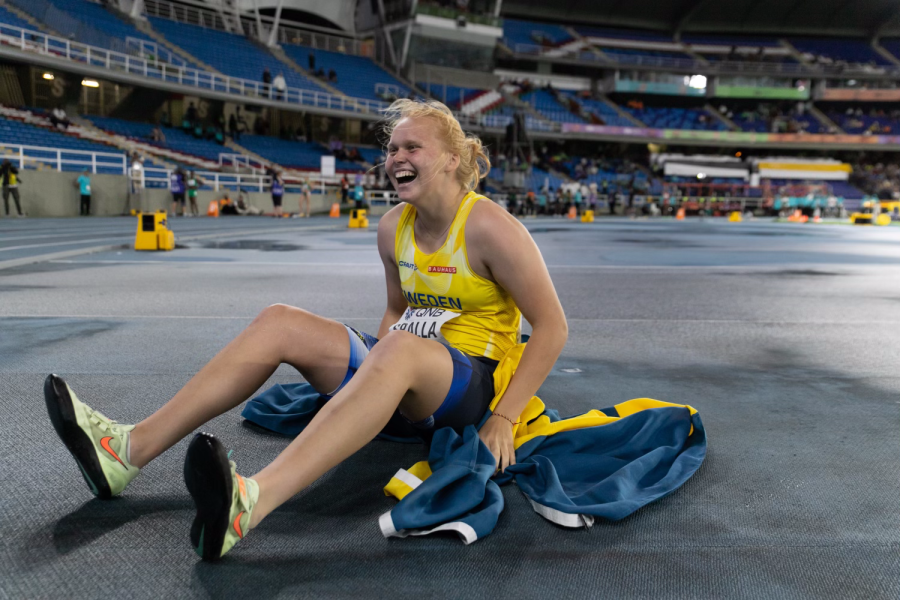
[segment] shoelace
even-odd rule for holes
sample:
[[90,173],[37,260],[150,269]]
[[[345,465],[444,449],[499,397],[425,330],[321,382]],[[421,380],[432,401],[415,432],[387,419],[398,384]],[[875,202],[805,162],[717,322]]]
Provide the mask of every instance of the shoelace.
[[104,432],[108,431],[116,435],[122,435],[124,432],[121,425],[116,421],[109,419],[99,412],[85,406],[85,410],[87,410],[89,414],[88,416],[89,420],[99,427]]

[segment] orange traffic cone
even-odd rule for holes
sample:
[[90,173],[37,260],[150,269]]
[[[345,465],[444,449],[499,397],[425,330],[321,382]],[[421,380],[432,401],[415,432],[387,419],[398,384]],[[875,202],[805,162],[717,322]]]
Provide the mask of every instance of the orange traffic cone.
[[677,210],[676,216],[676,220],[684,220],[685,218],[685,209],[682,207]]
[[209,203],[207,214],[207,216],[212,217],[218,217],[220,213],[219,210],[219,202],[214,200]]
[[339,218],[340,216],[340,205],[337,203],[333,203],[330,210],[329,216],[332,218]]
[[575,206],[570,206],[568,213],[568,219],[573,219],[573,220],[577,218],[577,211]]

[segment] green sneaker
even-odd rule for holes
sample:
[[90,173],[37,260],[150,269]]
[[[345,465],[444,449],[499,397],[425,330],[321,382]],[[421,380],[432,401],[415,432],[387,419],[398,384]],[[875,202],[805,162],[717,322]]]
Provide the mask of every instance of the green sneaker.
[[100,499],[108,499],[121,493],[131,480],[138,475],[139,469],[131,465],[127,459],[128,436],[134,425],[118,424],[79,401],[75,394],[60,376],[50,374],[44,382],[44,395],[50,419],[57,433],[76,461],[91,491]]
[[255,481],[237,474],[235,462],[228,460],[228,454],[221,443],[212,435],[198,432],[192,441],[187,452],[184,468],[185,481],[189,492],[194,500],[197,512],[191,528],[191,542],[197,554],[204,560],[217,560],[225,554],[248,533],[251,514],[259,496],[259,487]]

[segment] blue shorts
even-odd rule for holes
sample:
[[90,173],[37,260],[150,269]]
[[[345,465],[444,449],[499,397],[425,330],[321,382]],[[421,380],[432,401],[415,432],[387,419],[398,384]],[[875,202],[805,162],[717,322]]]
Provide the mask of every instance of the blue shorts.
[[[471,356],[464,353],[444,342],[441,342],[448,350],[453,361],[453,376],[450,389],[442,403],[433,415],[419,422],[412,422],[403,418],[405,422],[420,431],[431,431],[445,427],[461,429],[467,425],[478,425],[494,397],[493,374],[498,362],[487,358]],[[378,342],[377,338],[345,325],[350,339],[350,357],[347,372],[343,381],[330,395],[335,395],[347,384],[359,368],[371,349]]]

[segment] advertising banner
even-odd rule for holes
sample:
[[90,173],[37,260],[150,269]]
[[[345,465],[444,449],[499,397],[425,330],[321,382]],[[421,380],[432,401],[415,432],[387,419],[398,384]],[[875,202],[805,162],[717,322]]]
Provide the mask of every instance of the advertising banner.
[[720,85],[715,86],[715,96],[723,98],[747,98],[772,99],[807,100],[810,96],[809,89],[801,89],[786,87],[764,87]]
[[900,89],[857,89],[835,88],[826,88],[822,95],[821,100],[844,101],[900,101]]

